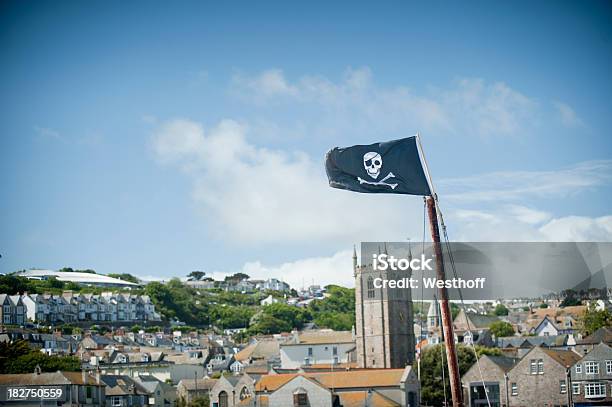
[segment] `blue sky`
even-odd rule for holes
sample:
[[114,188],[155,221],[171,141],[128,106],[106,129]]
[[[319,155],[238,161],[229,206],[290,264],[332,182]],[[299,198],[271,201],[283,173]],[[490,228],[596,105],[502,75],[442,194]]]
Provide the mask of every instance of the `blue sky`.
[[327,148],[404,137],[420,130],[452,238],[463,240],[612,240],[611,198],[612,168],[612,118],[609,97],[612,92],[612,7],[607,2],[477,2],[450,4],[303,2],[230,3],[64,2],[4,2],[0,7],[0,45],[3,52],[0,80],[0,183],[0,273],[25,268],[91,267],[101,272],[128,272],[149,277],[183,276],[196,268],[217,274],[244,270],[254,275],[283,277],[295,285],[309,279],[350,284],[351,276],[348,255],[352,244],[365,240],[421,239],[422,207],[419,197],[365,196],[327,188],[322,161]]

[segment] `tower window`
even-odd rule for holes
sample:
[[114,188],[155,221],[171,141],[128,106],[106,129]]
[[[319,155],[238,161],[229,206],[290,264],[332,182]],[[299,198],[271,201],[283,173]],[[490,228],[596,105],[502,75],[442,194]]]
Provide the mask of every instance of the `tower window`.
[[373,281],[373,277],[371,276],[369,276],[367,280],[367,298],[373,298],[375,297],[375,293]]

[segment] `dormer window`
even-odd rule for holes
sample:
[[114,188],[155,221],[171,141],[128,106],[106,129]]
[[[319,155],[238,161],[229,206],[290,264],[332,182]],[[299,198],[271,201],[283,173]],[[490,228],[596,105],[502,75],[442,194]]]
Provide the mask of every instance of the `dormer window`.
[[150,360],[150,356],[147,354],[143,354],[142,357],[142,362],[149,362]]

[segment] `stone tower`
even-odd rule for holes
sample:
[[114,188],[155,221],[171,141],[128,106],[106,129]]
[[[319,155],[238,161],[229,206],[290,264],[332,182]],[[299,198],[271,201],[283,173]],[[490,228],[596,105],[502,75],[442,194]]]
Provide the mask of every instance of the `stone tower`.
[[402,368],[414,361],[415,341],[413,326],[413,312],[410,288],[374,288],[374,279],[378,277],[390,280],[399,280],[403,278],[410,277],[411,273],[404,271],[373,271],[371,265],[358,265],[356,250],[354,248],[353,263],[355,281],[356,309],[356,346],[358,366],[362,368]]

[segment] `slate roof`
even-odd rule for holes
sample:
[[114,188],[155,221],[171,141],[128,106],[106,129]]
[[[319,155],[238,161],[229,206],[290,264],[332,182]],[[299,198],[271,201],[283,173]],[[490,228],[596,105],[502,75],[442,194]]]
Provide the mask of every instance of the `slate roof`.
[[504,356],[494,356],[487,355],[483,356],[486,357],[492,362],[498,366],[505,372],[507,372],[517,364],[520,360],[520,358],[516,358]]
[[578,361],[581,359],[581,355],[580,355],[573,351],[567,350],[555,350],[547,348],[542,348],[542,351],[545,353],[558,363],[565,367],[574,365]]
[[0,385],[20,385],[24,386],[49,385],[67,385],[71,384],[82,385],[94,385],[98,386],[103,384],[98,384],[95,378],[89,375],[84,375],[80,372],[67,372],[57,371],[59,372],[47,373],[7,374],[0,375]]
[[253,344],[249,345],[245,348],[235,354],[235,360],[242,361],[249,359],[267,359],[280,355],[280,350],[279,343],[274,339],[270,340],[261,340]]
[[[203,378],[197,380],[197,386],[198,390],[211,390],[214,386],[217,383],[218,379]],[[179,383],[180,386],[182,386],[188,390],[195,390],[196,386],[195,379],[182,379]]]
[[608,327],[602,327],[594,332],[594,333],[578,341],[578,344],[584,345],[585,344],[597,344],[603,342],[608,344],[612,343],[612,328]]

